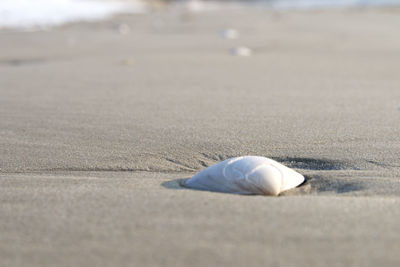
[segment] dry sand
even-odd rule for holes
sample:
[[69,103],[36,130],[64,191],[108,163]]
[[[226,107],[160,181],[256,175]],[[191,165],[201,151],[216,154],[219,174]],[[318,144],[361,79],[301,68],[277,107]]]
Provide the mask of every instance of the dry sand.
[[[0,37],[0,266],[7,266],[362,266],[400,266],[400,89],[400,9],[355,9],[349,10],[276,12],[255,10],[228,11],[197,14],[180,14],[174,10],[144,15],[125,15],[100,23],[77,23],[42,32],[1,31]],[[187,178],[197,171],[228,157],[249,154],[271,157],[306,175],[309,180],[307,184],[280,197],[244,196],[187,190],[179,187],[179,179]],[[253,49],[252,57],[235,57],[228,52],[241,44]],[[239,29],[240,39],[226,40],[220,37],[219,32],[227,27]],[[122,23],[130,27],[129,34],[119,34],[117,28]]]

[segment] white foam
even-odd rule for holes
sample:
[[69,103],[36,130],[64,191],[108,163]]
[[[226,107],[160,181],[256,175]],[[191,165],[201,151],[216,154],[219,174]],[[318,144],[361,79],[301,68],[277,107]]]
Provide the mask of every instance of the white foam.
[[85,20],[95,20],[102,19],[115,13],[123,12],[136,13],[144,12],[146,8],[144,3],[139,0],[126,2],[110,1],[98,1],[76,0],[0,0],[0,28],[21,28],[44,27],[52,26],[74,21]]

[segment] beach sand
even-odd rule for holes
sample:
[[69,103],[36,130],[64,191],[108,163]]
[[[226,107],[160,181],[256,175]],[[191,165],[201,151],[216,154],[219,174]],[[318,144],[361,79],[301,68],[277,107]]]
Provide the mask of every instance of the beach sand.
[[[311,11],[272,11],[248,9],[193,13],[171,10],[139,15],[120,15],[108,21],[93,23],[74,23],[46,31],[30,32],[1,30],[0,38],[0,265],[5,266],[374,266],[400,266],[400,260],[400,89],[400,8]],[[242,155],[256,155],[270,157],[304,174],[308,180],[306,184],[279,197],[245,196],[191,190],[180,187],[178,183],[204,168],[227,158]],[[219,33],[228,27],[240,31],[240,38],[233,40],[222,39]],[[249,47],[253,53],[250,57],[232,56],[230,50],[239,46]],[[127,25],[129,30],[119,34],[120,24]]]

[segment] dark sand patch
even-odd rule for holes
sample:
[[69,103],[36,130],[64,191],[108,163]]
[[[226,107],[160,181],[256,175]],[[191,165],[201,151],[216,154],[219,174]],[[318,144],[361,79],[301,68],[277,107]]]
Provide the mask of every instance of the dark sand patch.
[[17,66],[31,65],[42,64],[47,62],[47,59],[43,58],[14,58],[12,59],[0,59],[0,65]]

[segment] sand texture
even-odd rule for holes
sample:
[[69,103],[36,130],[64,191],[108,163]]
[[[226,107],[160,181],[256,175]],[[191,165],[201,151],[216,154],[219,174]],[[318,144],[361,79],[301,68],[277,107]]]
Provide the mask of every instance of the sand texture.
[[[30,32],[3,29],[0,34],[0,266],[400,266],[400,74],[400,9],[367,9],[275,12],[246,9],[206,13],[183,13],[173,10],[141,15],[121,15],[109,21],[94,23],[76,23],[46,31]],[[228,158],[243,155],[268,156],[305,175],[308,183],[279,197],[243,196],[190,190],[179,187],[179,181],[206,167]],[[234,40],[221,39],[220,32],[227,28],[238,29],[240,37]],[[233,56],[230,50],[240,46],[250,47],[252,55],[247,57]],[[122,35],[118,30],[122,23],[128,25]]]

